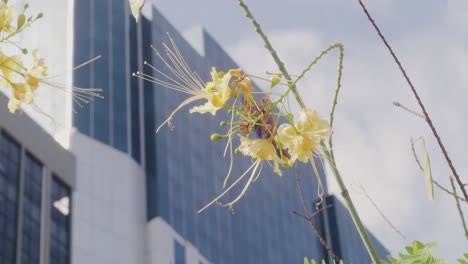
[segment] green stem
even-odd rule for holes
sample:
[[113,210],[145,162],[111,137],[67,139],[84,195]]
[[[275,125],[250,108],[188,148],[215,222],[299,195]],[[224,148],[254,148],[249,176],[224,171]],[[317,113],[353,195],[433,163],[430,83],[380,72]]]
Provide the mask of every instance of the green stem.
[[276,52],[271,45],[267,37],[256,20],[253,16],[246,4],[242,0],[238,0],[239,5],[244,11],[247,18],[251,21],[253,25],[255,30],[264,42],[265,47],[270,53],[278,67],[280,71],[284,77],[288,82],[288,84],[292,86],[291,89],[295,96],[297,101],[302,108],[305,108],[305,105],[296,88],[292,83],[292,79],[285,67],[283,62],[281,61]]
[[460,206],[459,200],[456,195],[456,188],[453,179],[453,177],[450,177],[450,180],[451,184],[455,199],[457,208],[459,213],[462,224],[465,234],[465,235],[468,240],[468,230],[465,221],[464,217],[463,212]]
[[[336,167],[335,159],[326,146],[322,141],[322,146],[327,159],[331,162],[332,171],[338,183],[349,212],[371,258],[373,263],[377,264],[380,263],[380,259],[375,248],[368,235],[358,213],[357,212],[344,182],[339,172]],[[297,90],[296,86],[286,69],[283,62],[281,61],[276,52],[271,45],[267,37],[262,30],[260,26],[251,13],[246,4],[242,0],[238,0],[239,5],[244,11],[247,18],[251,20],[255,30],[262,39],[265,45],[265,48],[269,51],[283,76],[288,81],[291,90],[295,96],[297,101],[302,109],[306,108],[305,104]],[[335,98],[334,105],[336,105],[336,96]],[[335,107],[333,106],[333,112]]]
[[330,163],[330,166],[337,182],[340,188],[342,197],[344,198],[346,205],[353,221],[368,252],[371,258],[373,263],[376,264],[380,263],[380,259],[376,250],[372,242],[369,237],[365,228],[356,209],[345,184],[337,168],[336,169],[336,164],[334,159],[331,154],[324,142],[322,142],[321,145],[327,159]]
[[440,189],[447,193],[447,194],[451,195],[456,198],[465,202],[468,202],[465,199],[455,193],[451,192],[446,188],[444,187],[436,181],[435,180],[431,181]]

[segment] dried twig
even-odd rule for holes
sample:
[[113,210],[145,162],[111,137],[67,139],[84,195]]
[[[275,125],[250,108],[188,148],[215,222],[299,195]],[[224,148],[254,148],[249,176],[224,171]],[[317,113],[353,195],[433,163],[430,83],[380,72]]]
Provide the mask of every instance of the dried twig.
[[367,9],[361,0],[358,0],[359,3],[367,17],[377,32],[379,36],[389,51],[398,66],[415,97],[424,115],[425,119],[433,133],[444,156],[458,184],[466,200],[468,201],[468,194],[465,189],[463,184],[452,162],[438,133],[437,132],[435,127],[431,120],[421,99],[405,70],[402,64],[396,55],[372,17],[369,13]]
[[302,187],[301,178],[298,173],[297,168],[297,163],[294,167],[295,171],[296,181],[298,192],[299,192],[305,216],[303,216],[308,222],[311,227],[313,231],[316,235],[321,243],[325,248],[333,257],[337,261],[341,260],[334,252],[324,239],[317,228],[313,222],[313,216],[315,215],[322,210],[322,209],[315,212],[311,215],[308,209],[307,203],[306,203]]

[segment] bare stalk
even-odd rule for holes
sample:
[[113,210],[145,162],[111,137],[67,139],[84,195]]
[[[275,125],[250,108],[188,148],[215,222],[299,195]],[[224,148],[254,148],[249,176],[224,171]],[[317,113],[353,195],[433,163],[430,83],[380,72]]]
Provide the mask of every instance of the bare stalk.
[[336,261],[339,261],[340,259],[334,252],[324,239],[313,222],[313,216],[322,210],[319,210],[311,215],[308,209],[307,203],[306,203],[302,187],[301,178],[297,171],[297,163],[295,166],[295,170],[296,182],[297,188],[300,195],[301,201],[303,206],[303,210],[305,215],[304,217],[307,221],[318,238],[321,243],[325,248],[333,257]]
[[424,117],[437,141],[440,148],[461,190],[466,201],[468,201],[468,195],[462,182],[460,177],[457,172],[454,166],[436,129],[431,119],[428,114],[424,105],[409,77],[404,69],[402,64],[396,55],[372,17],[369,13],[367,9],[361,0],[358,0],[359,3],[367,17],[377,32],[379,36],[389,51],[391,55],[395,61],[403,75],[419,105],[424,115]]
[[463,228],[465,233],[464,233],[466,238],[468,239],[468,231],[464,217],[463,212],[460,206],[459,200],[456,195],[456,189],[455,185],[453,181],[453,177],[450,177],[450,181],[451,183],[452,189],[455,195],[454,195],[456,203],[457,208],[459,213]]

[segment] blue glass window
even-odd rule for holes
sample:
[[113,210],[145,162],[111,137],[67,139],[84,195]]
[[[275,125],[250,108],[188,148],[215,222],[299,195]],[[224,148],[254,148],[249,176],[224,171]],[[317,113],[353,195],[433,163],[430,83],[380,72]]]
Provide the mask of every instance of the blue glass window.
[[18,199],[19,173],[20,147],[8,137],[0,134],[0,263],[9,264],[15,263],[15,258],[17,238],[17,219]]
[[22,240],[21,263],[25,264],[34,263],[39,263],[40,259],[40,241],[41,219],[41,209],[42,165],[29,155],[26,155],[24,166],[24,179],[23,202],[22,233]]
[[[131,122],[132,144],[132,156],[135,160],[139,162],[141,161],[140,152],[140,130],[139,107],[140,104],[139,99],[140,94],[139,87],[139,78],[131,78],[130,86],[131,104]],[[139,45],[137,30],[138,25],[134,23],[134,19],[131,15],[129,18],[130,22],[130,68],[131,72],[135,72],[139,70],[138,63],[138,49],[140,49]]]
[[124,6],[127,2],[123,0],[113,0],[109,2],[112,4],[112,36],[111,40],[112,48],[112,69],[111,73],[113,82],[112,87],[113,99],[113,143],[114,147],[124,152],[128,151],[127,140],[127,79],[130,75],[127,71],[127,66],[128,62],[125,55],[126,37],[125,26],[126,20],[121,18],[124,17]]
[[185,264],[185,247],[177,241],[174,240],[174,244],[175,260],[175,264]]
[[109,22],[108,16],[109,10],[108,5],[108,1],[94,1],[94,28],[94,34],[93,38],[94,42],[94,52],[93,56],[101,55],[101,58],[94,63],[94,75],[93,73],[94,80],[93,87],[99,88],[103,89],[102,95],[105,99],[98,99],[93,101],[94,105],[94,137],[100,141],[107,144],[110,144],[109,127],[110,123],[109,112],[109,106],[110,102],[109,97],[109,68],[110,64],[109,57]]
[[50,231],[50,241],[49,264],[67,264],[70,260],[70,215],[71,193],[69,188],[53,176],[51,187],[51,208]]
[[[80,22],[74,24],[74,41],[73,64],[78,65],[91,59],[90,44],[91,44],[90,27],[90,23],[91,19],[90,14],[90,0],[82,0],[78,1],[75,1],[75,20]],[[73,124],[82,134],[90,135],[90,107],[87,105],[81,108],[76,102],[73,106],[77,111],[73,116]],[[90,69],[94,66],[92,64],[78,69],[73,72],[73,85],[80,87],[91,87],[90,78]]]

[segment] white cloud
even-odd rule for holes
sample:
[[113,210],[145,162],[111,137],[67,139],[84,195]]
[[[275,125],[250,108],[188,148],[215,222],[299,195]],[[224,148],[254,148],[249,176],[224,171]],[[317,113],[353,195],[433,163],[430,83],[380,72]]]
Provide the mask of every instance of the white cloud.
[[[358,184],[364,185],[367,191],[394,224],[412,240],[435,241],[440,245],[436,254],[451,263],[465,251],[467,245],[453,199],[436,188],[436,200],[432,202],[426,199],[424,179],[413,159],[409,142],[411,137],[425,136],[429,149],[435,179],[449,188],[448,176],[450,172],[431,133],[421,119],[392,106],[392,101],[398,101],[415,110],[419,109],[407,85],[388,53],[376,39],[368,40],[344,39],[345,51],[343,86],[336,114],[335,146],[338,165],[367,226],[394,254],[407,244],[386,224],[362,193]],[[466,175],[468,164],[464,163],[465,150],[468,143],[465,136],[468,126],[465,121],[467,89],[459,84],[467,82],[466,73],[458,69],[467,69],[462,50],[447,49],[443,30],[433,29],[428,32],[416,33],[400,39],[393,44],[427,107],[461,175]],[[269,37],[291,73],[297,73],[329,44],[322,41],[321,34],[300,30],[284,32],[272,32]],[[298,85],[307,105],[319,109],[323,116],[328,116],[336,80],[337,56],[335,51],[318,63],[304,80]],[[266,71],[276,71],[275,65],[257,37],[251,37],[240,40],[228,48],[229,53],[250,73],[261,74]],[[330,189],[337,194],[338,190],[333,179],[329,176]]]

